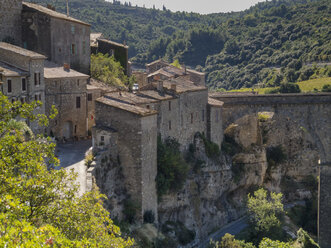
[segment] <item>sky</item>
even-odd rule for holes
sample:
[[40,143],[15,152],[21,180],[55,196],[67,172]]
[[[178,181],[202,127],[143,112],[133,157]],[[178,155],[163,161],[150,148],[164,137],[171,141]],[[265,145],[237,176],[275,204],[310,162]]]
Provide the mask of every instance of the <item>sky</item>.
[[156,8],[161,9],[163,5],[168,9],[175,11],[180,11],[195,12],[203,14],[224,12],[239,11],[244,10],[259,2],[261,2],[264,0],[121,0],[122,3],[126,1],[132,3],[132,5],[137,5],[141,7],[144,5],[146,6],[144,7],[151,8],[154,4]]

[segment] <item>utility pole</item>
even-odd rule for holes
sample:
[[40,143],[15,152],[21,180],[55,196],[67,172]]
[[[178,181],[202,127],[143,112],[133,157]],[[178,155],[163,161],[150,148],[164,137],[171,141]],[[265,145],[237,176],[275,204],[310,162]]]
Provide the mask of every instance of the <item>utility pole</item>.
[[67,14],[68,18],[69,16],[69,0],[66,0]]

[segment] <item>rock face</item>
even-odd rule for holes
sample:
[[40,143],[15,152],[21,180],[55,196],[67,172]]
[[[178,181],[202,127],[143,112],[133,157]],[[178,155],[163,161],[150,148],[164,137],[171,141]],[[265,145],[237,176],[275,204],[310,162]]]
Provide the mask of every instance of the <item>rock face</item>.
[[[165,197],[159,205],[159,218],[161,224],[169,220],[183,222],[186,227],[196,232],[198,238],[202,238],[214,230],[240,217],[244,212],[244,202],[247,198],[247,194],[252,192],[261,186],[276,192],[283,192],[285,201],[303,200],[310,197],[317,192],[317,169],[318,151],[312,136],[306,129],[302,127],[293,119],[284,119],[273,112],[244,115],[225,129],[225,140],[232,140],[237,147],[235,155],[231,156],[222,151],[218,158],[210,159],[205,154],[203,143],[200,139],[196,138],[194,143],[195,149],[194,157],[198,160],[205,161],[197,173],[191,173],[182,191]],[[277,164],[267,159],[267,150],[280,145],[285,159]]]
[[[199,161],[191,165],[191,170],[183,188],[179,192],[163,196],[158,205],[158,219],[160,227],[168,221],[181,222],[189,229],[196,233],[196,239],[204,238],[210,233],[245,214],[245,200],[248,194],[262,186],[272,191],[284,193],[284,202],[306,199],[316,195],[317,190],[318,160],[322,154],[326,152],[330,143],[330,110],[326,105],[316,106],[302,105],[291,107],[287,106],[270,108],[254,112],[242,108],[240,113],[230,109],[224,111],[224,119],[233,121],[226,124],[224,134],[224,141],[220,155],[212,158],[207,157],[203,140],[200,136],[196,136],[193,144],[194,150],[189,156],[194,157],[194,161]],[[111,197],[109,205],[112,215],[121,216],[121,203],[125,198],[125,188],[122,180],[117,178],[121,170],[110,166],[100,170],[98,178],[102,192]],[[228,115],[235,113],[235,119]],[[271,153],[275,150],[279,153]]]

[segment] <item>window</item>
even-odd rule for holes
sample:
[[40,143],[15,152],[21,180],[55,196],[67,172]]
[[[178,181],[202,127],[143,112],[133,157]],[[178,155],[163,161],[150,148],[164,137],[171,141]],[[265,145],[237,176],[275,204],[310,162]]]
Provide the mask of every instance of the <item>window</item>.
[[205,117],[205,110],[203,108],[202,113],[202,121],[204,121]]
[[92,101],[92,93],[90,93],[87,95],[88,101]]
[[10,93],[12,92],[12,80],[10,79],[7,80],[8,90],[7,88],[9,94]]
[[71,28],[71,33],[74,34],[75,34],[75,27],[72,23]]
[[191,115],[191,124],[193,124],[194,116],[192,112]]
[[150,109],[150,105],[147,105],[146,108],[149,109]]
[[75,52],[76,47],[75,44],[71,44],[71,54],[74,55],[76,54],[76,50]]
[[171,130],[171,121],[169,121],[169,130]]
[[15,102],[15,98],[12,98],[11,101],[13,104]]
[[34,82],[36,86],[39,86],[40,84],[40,73],[39,72],[35,72],[34,75]]
[[74,128],[74,132],[76,135],[77,131],[77,125],[75,125]]
[[80,108],[81,106],[81,101],[80,97],[76,97],[76,108]]
[[20,100],[22,104],[26,102],[26,97],[21,97]]
[[41,95],[42,94],[39,93],[35,94],[35,101],[41,101]]
[[169,106],[168,104],[169,110],[170,112],[171,110],[171,101],[169,101]]
[[26,78],[22,78],[22,91],[26,91]]
[[102,142],[104,142],[105,139],[104,136],[102,136],[100,137]]

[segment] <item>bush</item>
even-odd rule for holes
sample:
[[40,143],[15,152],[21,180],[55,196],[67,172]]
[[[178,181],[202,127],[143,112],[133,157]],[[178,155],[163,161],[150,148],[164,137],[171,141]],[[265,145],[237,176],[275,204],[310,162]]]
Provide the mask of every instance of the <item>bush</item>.
[[266,94],[275,94],[280,93],[280,88],[278,87],[275,88],[266,90],[265,93]]
[[94,157],[92,151],[89,151],[85,157],[85,162],[84,160],[85,165],[89,168],[91,165],[94,159]]
[[126,199],[124,203],[123,213],[125,217],[126,221],[127,221],[131,224],[134,223],[136,216],[137,210],[139,210],[139,205],[137,203],[130,199]]
[[270,165],[276,165],[285,161],[287,157],[282,146],[280,145],[273,147],[268,147],[267,150],[267,160]]
[[222,151],[223,151],[228,154],[232,156],[233,156],[237,153],[239,153],[243,150],[241,146],[237,143],[236,142],[231,136],[225,134],[224,137],[224,139],[221,147]]
[[202,139],[204,143],[206,155],[210,158],[214,158],[219,156],[220,155],[220,151],[219,146],[215,143],[209,140],[202,134],[198,133],[198,134]]
[[157,176],[156,180],[157,186],[157,190],[159,198],[163,195],[170,192],[176,192],[181,189],[185,182],[189,169],[188,165],[183,158],[180,152],[180,146],[177,140],[173,138],[167,138],[163,143],[159,135],[157,146]]
[[143,218],[144,219],[144,223],[154,223],[155,219],[155,216],[152,210],[147,210],[149,211],[145,211]]
[[301,89],[300,89],[298,84],[290,83],[285,83],[280,86],[279,92],[282,93],[300,93],[301,91]]
[[331,85],[329,84],[325,84],[324,86],[323,84],[322,91],[323,92],[331,92]]

